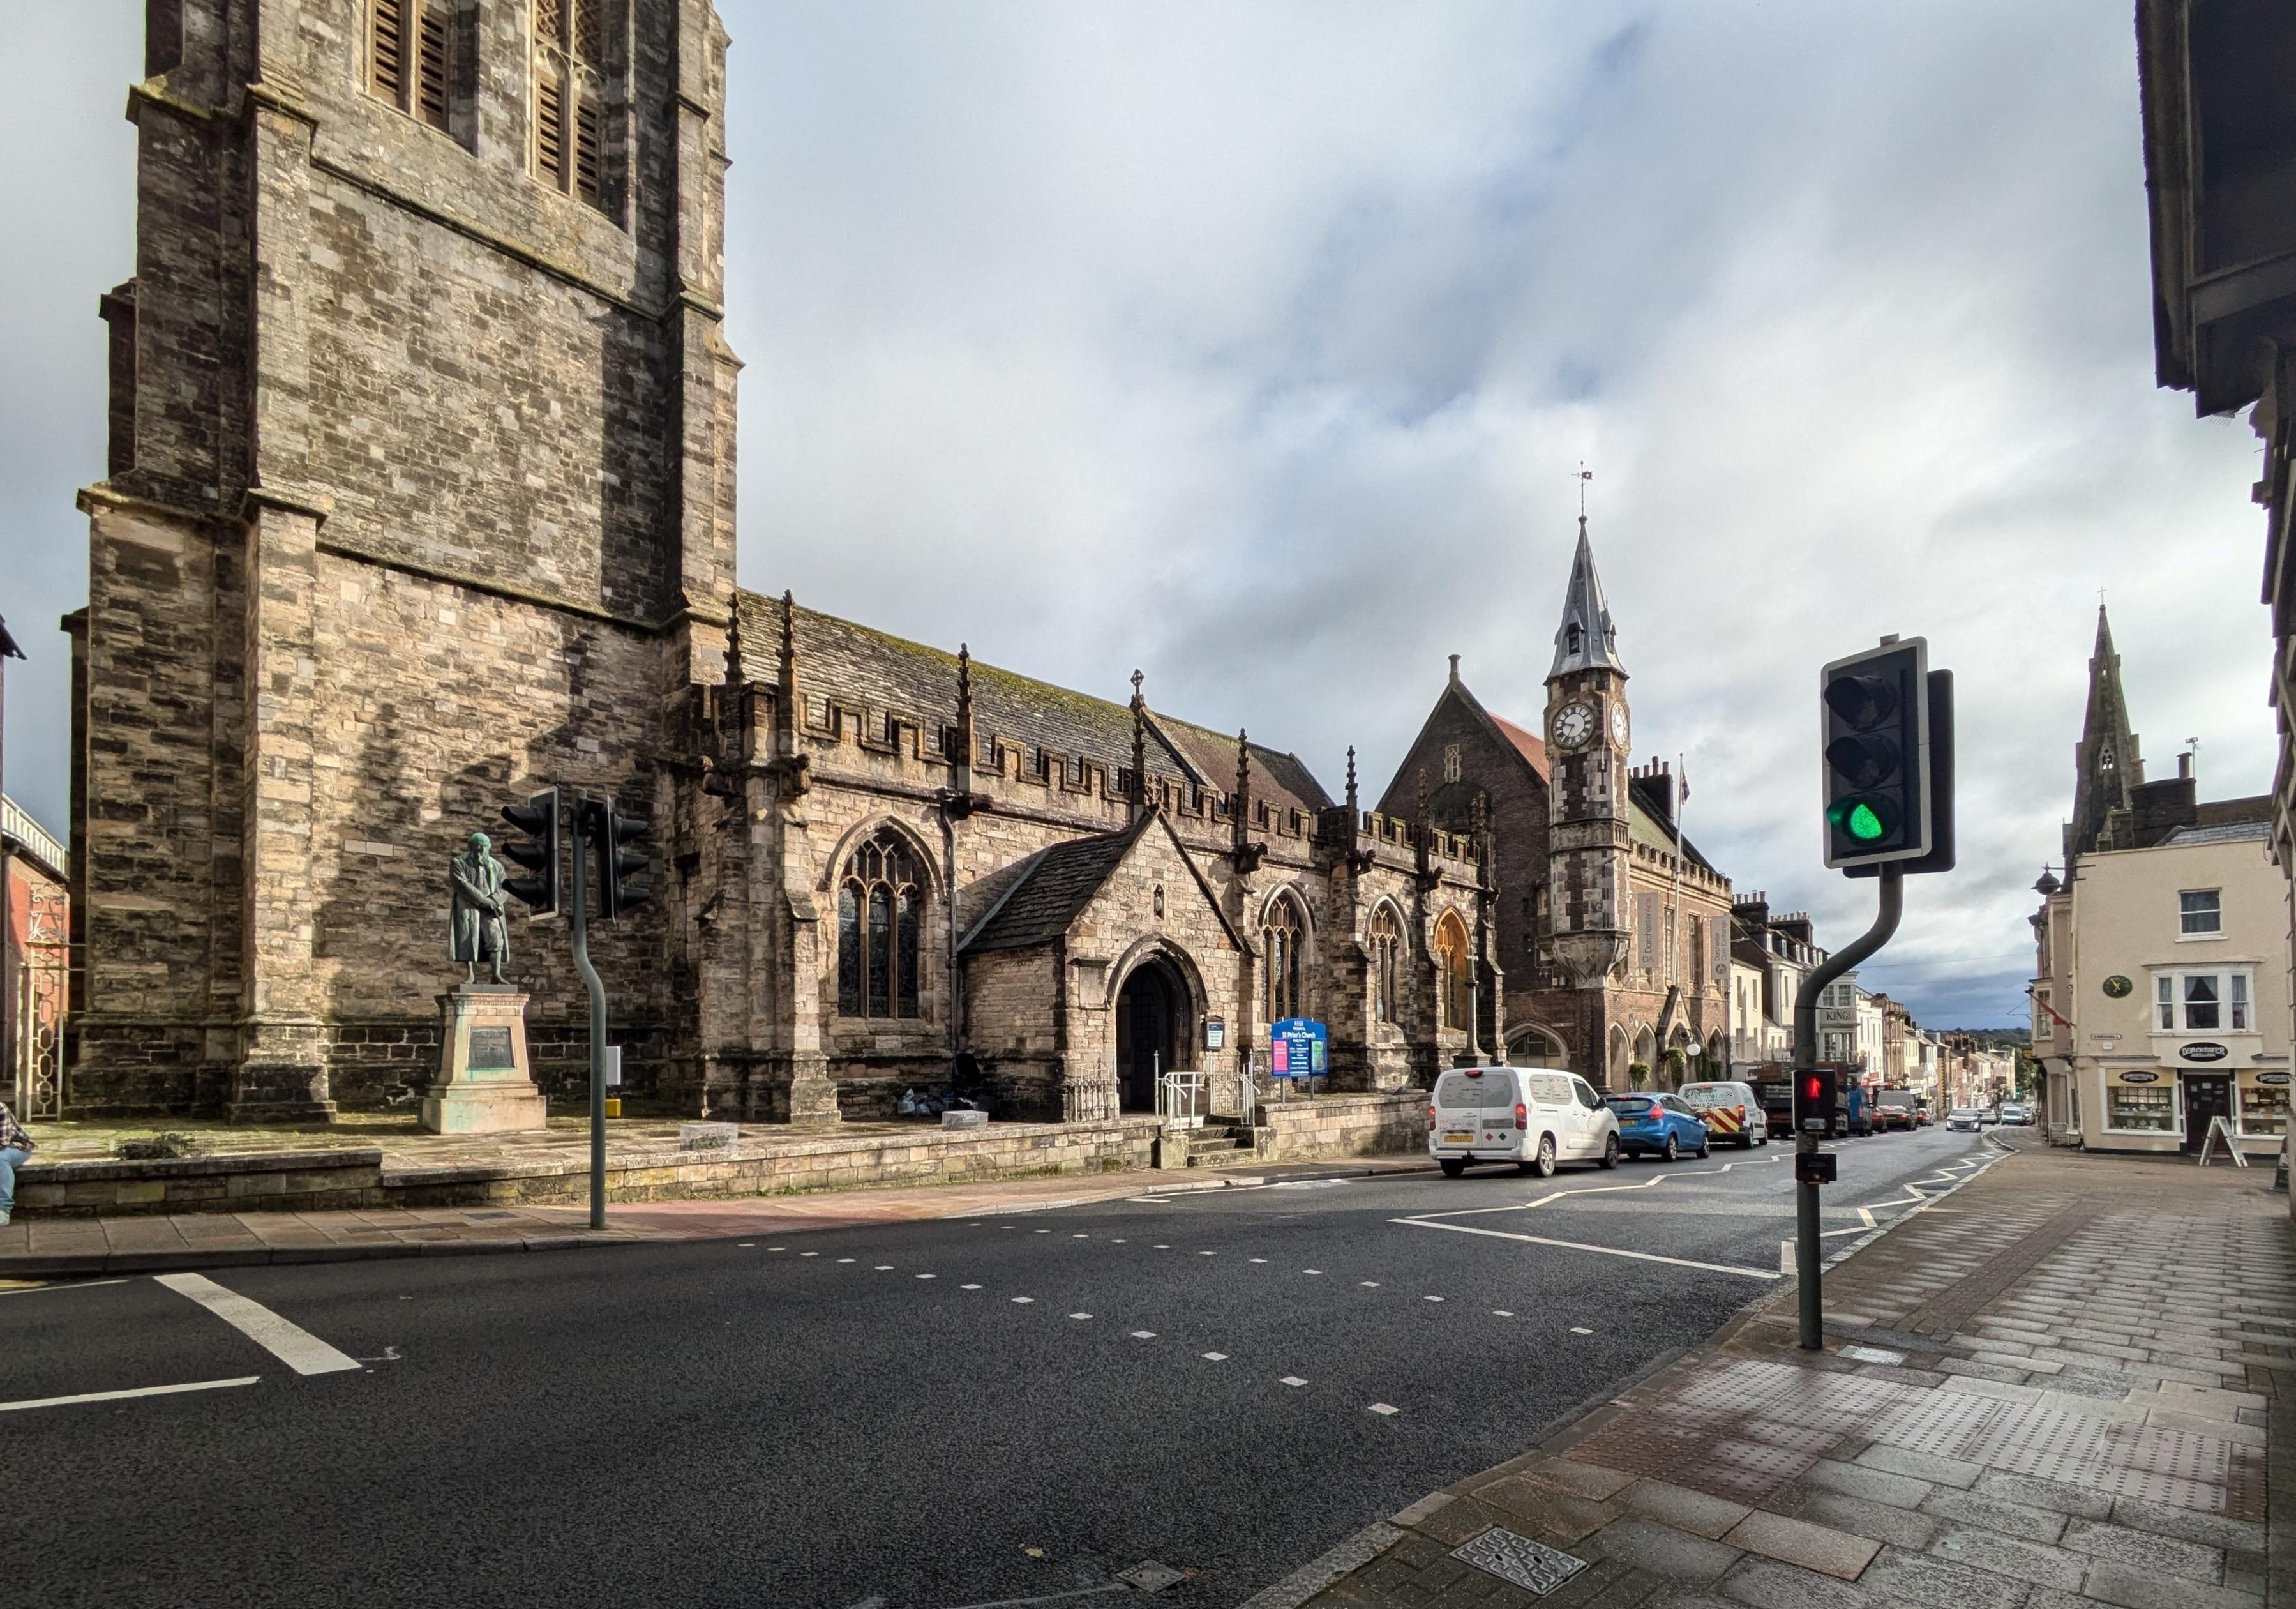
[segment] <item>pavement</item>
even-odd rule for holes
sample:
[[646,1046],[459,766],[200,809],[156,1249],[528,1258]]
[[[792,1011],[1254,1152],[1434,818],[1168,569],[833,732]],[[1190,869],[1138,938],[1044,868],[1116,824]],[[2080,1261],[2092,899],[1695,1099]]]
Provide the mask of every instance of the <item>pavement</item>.
[[[1508,1169],[1284,1177],[1193,1191],[1196,1175],[1134,1176],[1119,1199],[823,1227],[784,1221],[768,1233],[628,1246],[594,1256],[432,1256],[28,1282],[0,1297],[12,1593],[45,1605],[203,1602],[223,1582],[240,1605],[583,1605],[646,1601],[800,1609],[960,1609],[1148,1596],[1177,1609],[1235,1609],[1384,1515],[1535,1446],[1777,1291],[1792,1193],[1784,1146],[1533,1179]],[[1989,1146],[1934,1132],[1847,1144],[1826,1229],[1848,1247],[1996,1159]],[[844,1195],[760,1201],[759,1209],[839,1208]],[[1068,1194],[1089,1180],[1029,1184]]]
[[1538,1605],[1677,1609],[1926,1606],[1930,1609],[2240,1609],[2296,1601],[2296,1483],[2285,1474],[2296,1365],[2296,1270],[2286,1197],[2270,1190],[2270,1172],[2047,1152],[2026,1131],[1993,1137],[2015,1153],[1859,1244],[1824,1277],[1828,1320],[1823,1352],[1798,1350],[1794,1291],[1767,1296],[1718,1334],[1516,1457],[1430,1493],[1249,1600],[1250,1609]]

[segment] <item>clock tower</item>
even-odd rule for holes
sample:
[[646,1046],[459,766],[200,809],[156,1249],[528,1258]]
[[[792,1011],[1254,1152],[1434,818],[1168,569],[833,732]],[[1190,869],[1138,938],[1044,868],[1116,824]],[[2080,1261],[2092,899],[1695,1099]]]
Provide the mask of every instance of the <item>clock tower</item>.
[[[1627,885],[1631,852],[1628,817],[1630,718],[1613,626],[1595,567],[1583,514],[1547,687],[1549,956],[1581,990],[1598,990],[1628,954]],[[1598,999],[1581,1042],[1588,1077],[1602,1084],[1603,1043]]]

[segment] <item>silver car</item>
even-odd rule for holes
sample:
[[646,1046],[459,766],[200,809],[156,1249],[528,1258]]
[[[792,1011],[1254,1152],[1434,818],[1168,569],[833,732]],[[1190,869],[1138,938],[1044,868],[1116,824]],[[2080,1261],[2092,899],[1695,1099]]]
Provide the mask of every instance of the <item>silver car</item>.
[[1946,1126],[1950,1130],[1977,1131],[1982,1127],[1984,1115],[1979,1109],[1967,1107],[1954,1108],[1949,1112]]

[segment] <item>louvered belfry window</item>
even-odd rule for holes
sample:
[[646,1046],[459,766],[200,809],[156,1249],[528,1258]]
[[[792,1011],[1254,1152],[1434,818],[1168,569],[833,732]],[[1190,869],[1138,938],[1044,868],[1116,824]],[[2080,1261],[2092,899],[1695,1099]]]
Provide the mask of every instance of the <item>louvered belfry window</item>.
[[604,0],[534,0],[536,134],[534,164],[537,176],[559,191],[603,209],[606,129],[603,112],[605,76]]
[[369,68],[371,91],[419,120],[443,132],[449,131],[454,105],[455,31],[450,0],[370,0]]

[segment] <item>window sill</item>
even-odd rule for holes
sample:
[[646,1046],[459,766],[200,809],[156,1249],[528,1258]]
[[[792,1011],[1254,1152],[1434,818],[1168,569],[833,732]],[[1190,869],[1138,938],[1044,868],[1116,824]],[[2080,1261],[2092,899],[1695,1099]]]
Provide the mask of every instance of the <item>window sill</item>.
[[2181,933],[2177,937],[2176,943],[2187,943],[2221,941],[2228,936],[2225,932]]

